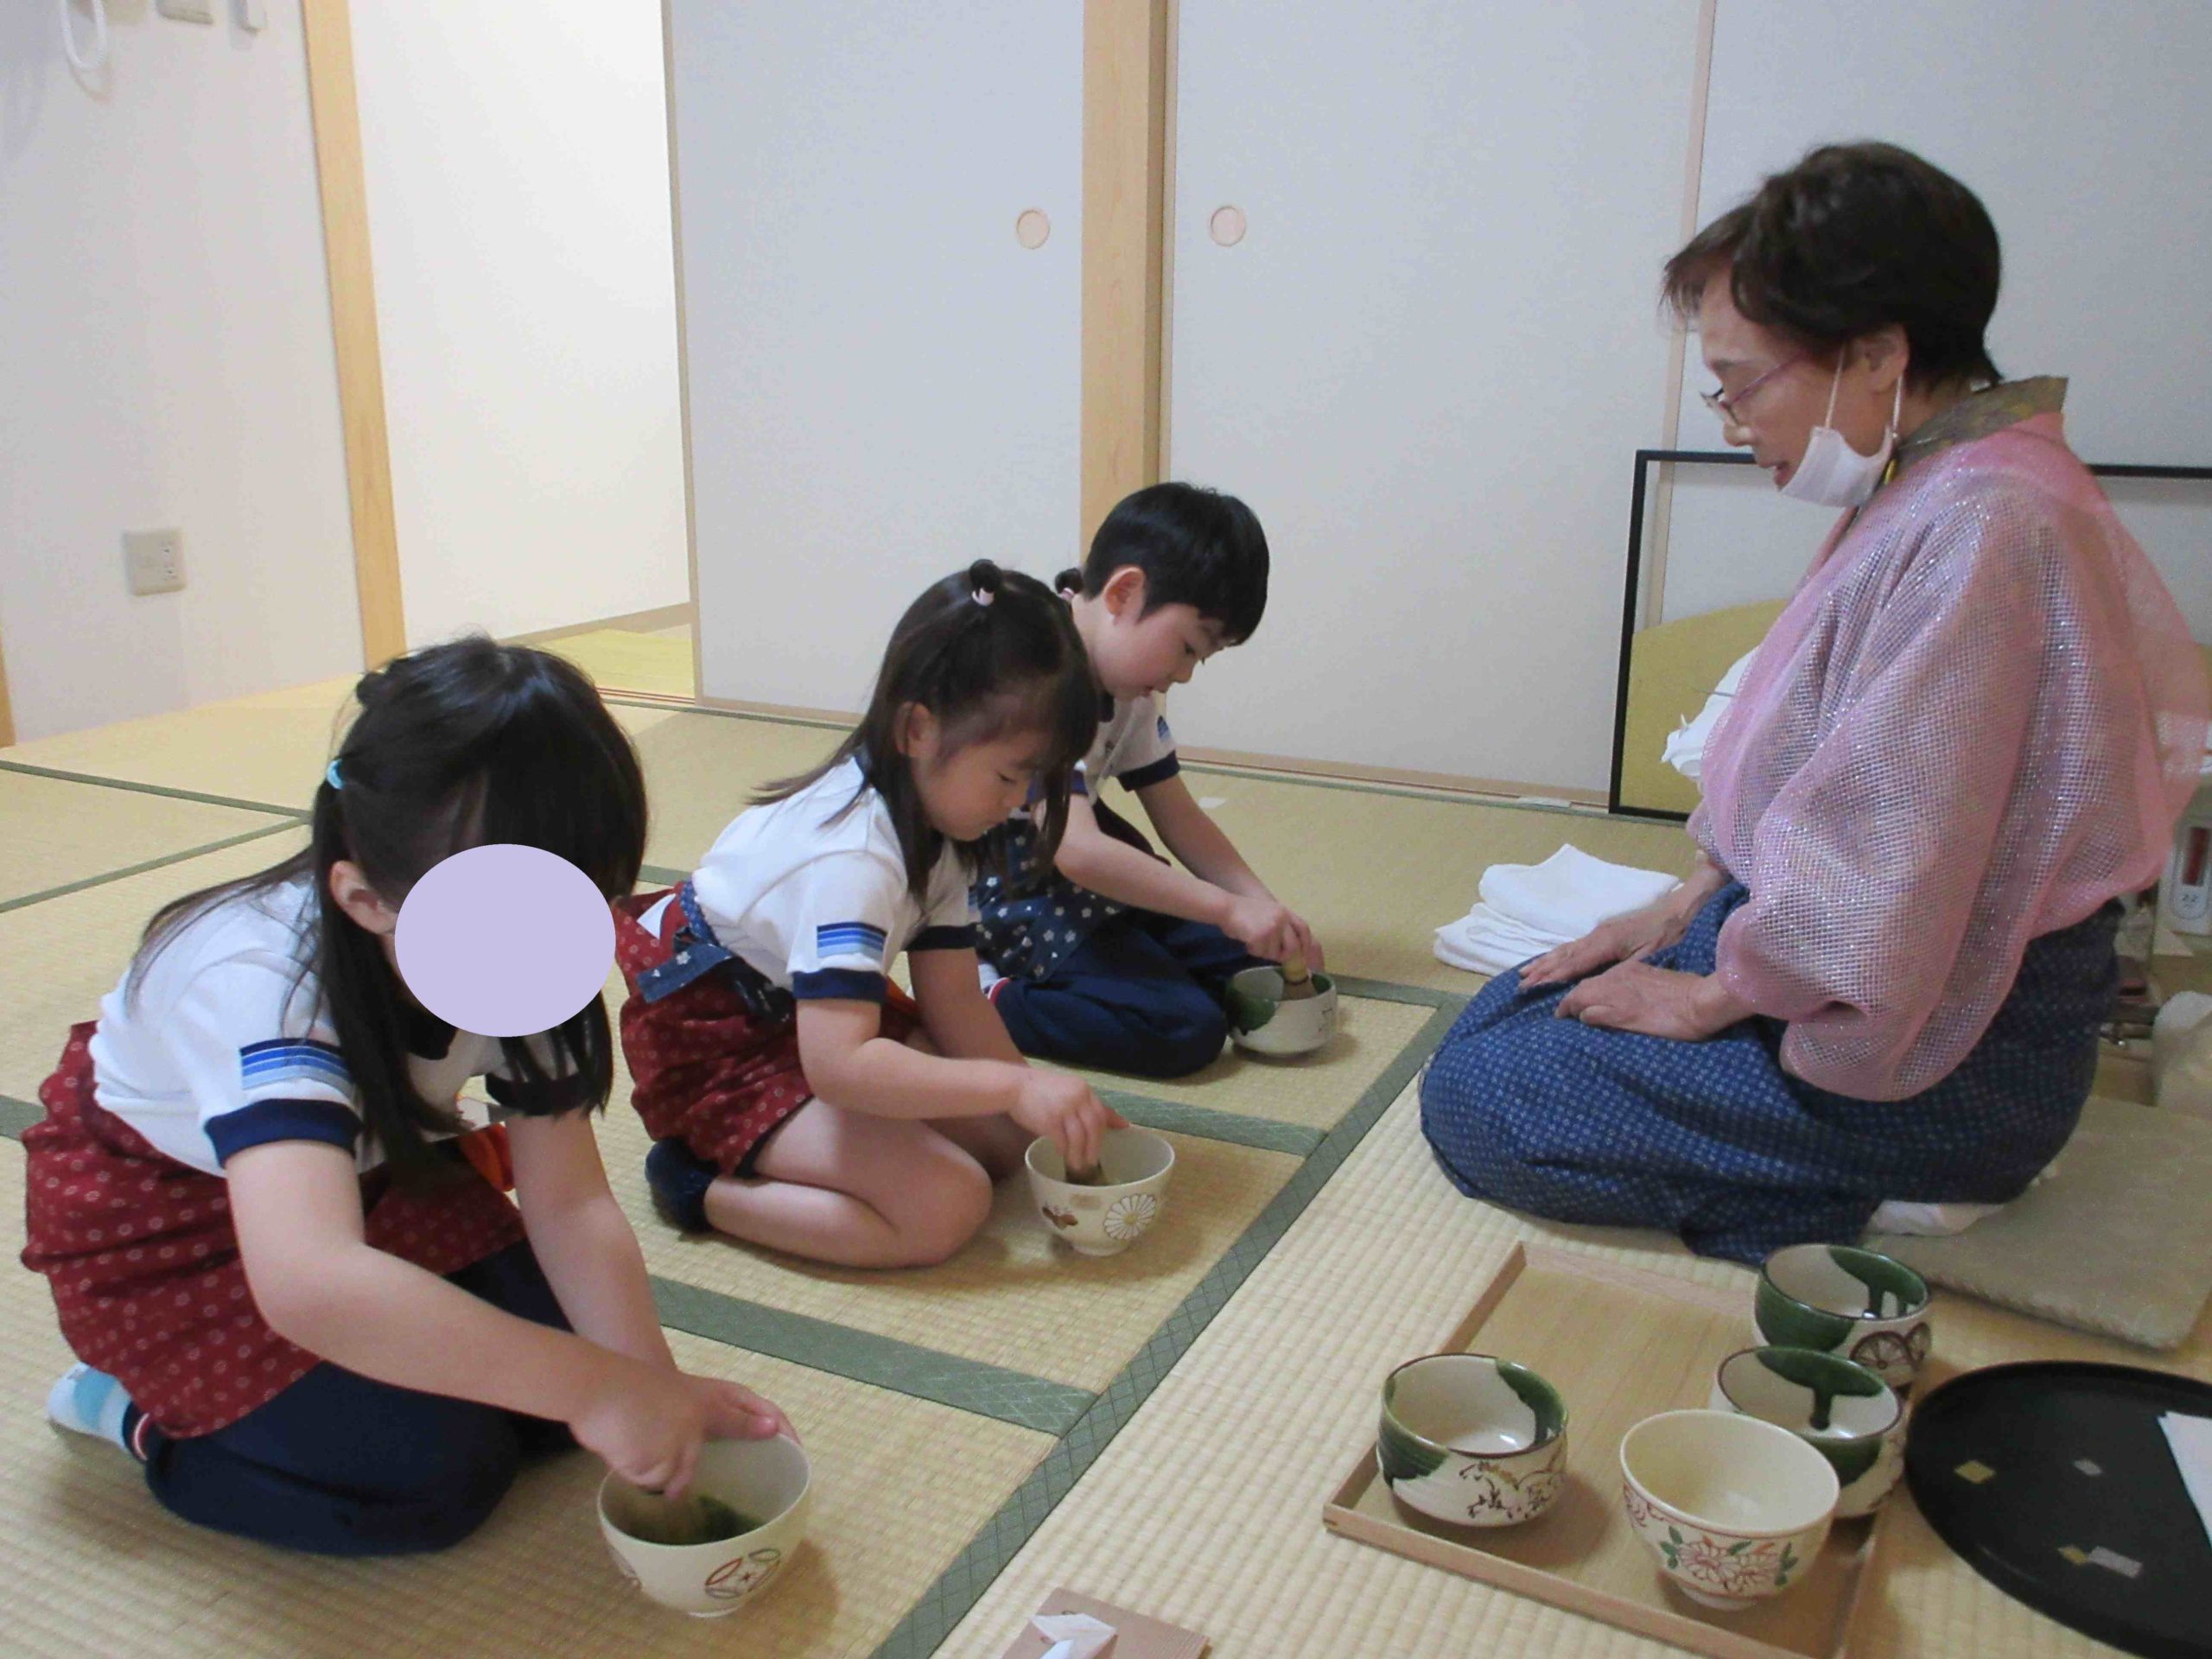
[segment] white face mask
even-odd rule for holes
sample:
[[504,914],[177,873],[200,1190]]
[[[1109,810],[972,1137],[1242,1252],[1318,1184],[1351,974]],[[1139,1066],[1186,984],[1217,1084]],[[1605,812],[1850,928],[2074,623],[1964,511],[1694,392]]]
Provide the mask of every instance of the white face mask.
[[1842,363],[1840,357],[1824,423],[1813,431],[1806,453],[1779,493],[1790,499],[1836,507],[1857,507],[1869,499],[1879,485],[1896,444],[1897,423],[1901,416],[1903,377],[1897,382],[1891,418],[1881,443],[1872,455],[1860,455],[1832,424]]

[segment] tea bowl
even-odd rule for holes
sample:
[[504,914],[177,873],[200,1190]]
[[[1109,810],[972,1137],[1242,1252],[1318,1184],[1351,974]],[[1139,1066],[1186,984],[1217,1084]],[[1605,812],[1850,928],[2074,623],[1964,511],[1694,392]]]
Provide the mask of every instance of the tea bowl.
[[1719,1611],[1739,1611],[1799,1583],[1829,1531],[1840,1488],[1834,1470],[1822,1454],[1788,1429],[1732,1412],[1685,1410],[1663,1413],[1640,1421],[1624,1436],[1620,1448],[1624,1510],[1637,1535],[1651,1551],[1663,1575],[1692,1600]]
[[599,1488],[597,1508],[602,1534],[624,1576],[655,1602],[698,1618],[728,1616],[754,1598],[780,1574],[804,1537],[812,1497],[810,1459],[797,1441],[781,1435],[762,1440],[721,1440],[702,1446],[690,1491],[717,1500],[752,1524],[731,1537],[693,1544],[661,1544],[636,1535],[647,1530],[667,1501],[610,1472]]
[[1929,1287],[1920,1274],[1885,1255],[1849,1246],[1810,1243],[1785,1247],[1766,1257],[1755,1291],[1754,1322],[1763,1343],[1834,1353],[1869,1369],[1901,1395],[1909,1391],[1929,1354],[1932,1338]]
[[1501,1527],[1532,1519],[1551,1506],[1563,1488],[1567,1452],[1566,1407],[1556,1389],[1536,1373],[1510,1360],[1482,1354],[1451,1353],[1417,1357],[1393,1370],[1382,1385],[1376,1454],[1382,1478],[1397,1500],[1433,1518],[1461,1526]]
[[1888,1497],[1902,1474],[1905,1413],[1899,1397],[1871,1370],[1840,1357],[1803,1349],[1770,1346],[1743,1350],[1728,1357],[1718,1367],[1709,1403],[1713,1409],[1734,1411],[1789,1429],[1821,1452],[1835,1470],[1841,1489],[1836,1512],[1840,1519],[1867,1516]]
[[1079,1185],[1067,1181],[1065,1159],[1053,1141],[1040,1137],[1028,1147],[1024,1160],[1033,1202],[1046,1225],[1078,1253],[1095,1257],[1119,1254],[1152,1227],[1164,1210],[1166,1186],[1175,1162],[1174,1145],[1164,1136],[1149,1130],[1133,1127],[1107,1131],[1100,1141],[1100,1184]]
[[1240,1047],[1262,1055],[1281,1057],[1306,1054],[1325,1046],[1337,1032],[1339,1000],[1334,982],[1326,973],[1315,972],[1313,976],[1313,996],[1289,1001],[1283,1000],[1284,978],[1281,967],[1263,964],[1242,969],[1230,979],[1225,1000],[1232,1040]]

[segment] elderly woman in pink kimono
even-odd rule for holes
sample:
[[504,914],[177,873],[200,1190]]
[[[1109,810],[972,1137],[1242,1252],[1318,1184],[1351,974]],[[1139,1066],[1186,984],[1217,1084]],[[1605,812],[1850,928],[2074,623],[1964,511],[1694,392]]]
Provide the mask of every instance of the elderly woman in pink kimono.
[[1700,1252],[1750,1261],[1792,1241],[1854,1239],[1885,1200],[1996,1204],[2016,1197],[2063,1147],[2088,1096],[2115,985],[2116,899],[2156,880],[2173,826],[2196,786],[2208,704],[2199,658],[2169,595],[2063,435],[2063,380],[2001,381],[1983,343],[2000,271],[1997,233],[1973,193],[1915,155],[1883,144],[1818,149],[1698,235],[1667,266],[1666,296],[1696,327],[1726,442],[1749,449],[1784,494],[1846,510],[1758,652],[1707,750],[1695,872],[1673,895],[1494,981],[1457,1022],[1423,1080],[1423,1126],[1446,1173],[1468,1193],[1562,1220],[1666,1226]]

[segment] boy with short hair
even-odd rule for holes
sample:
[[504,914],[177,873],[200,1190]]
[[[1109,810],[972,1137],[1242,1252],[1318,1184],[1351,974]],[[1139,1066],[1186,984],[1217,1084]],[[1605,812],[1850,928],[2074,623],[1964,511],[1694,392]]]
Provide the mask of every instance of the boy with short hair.
[[[1223,1001],[1228,978],[1258,958],[1322,960],[1309,926],[1275,899],[1184,785],[1162,701],[1207,658],[1250,638],[1265,607],[1269,552],[1253,512],[1236,498],[1181,483],[1161,483],[1125,498],[1100,526],[1083,569],[1061,576],[1102,694],[1100,734],[1077,776],[1068,827],[1052,871],[1032,869],[1034,830],[1024,816],[1005,828],[1006,874],[985,874],[975,888],[991,997],[1020,1049],[1039,1058],[1160,1078],[1186,1075],[1217,1058],[1228,1033]],[[1156,855],[1143,836],[1098,798],[1109,777],[1132,791],[1181,869]]]

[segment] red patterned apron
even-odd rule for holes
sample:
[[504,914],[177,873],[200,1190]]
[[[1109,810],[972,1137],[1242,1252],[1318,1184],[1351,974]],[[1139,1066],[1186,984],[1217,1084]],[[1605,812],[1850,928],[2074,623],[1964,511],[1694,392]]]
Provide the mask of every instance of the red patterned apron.
[[[269,1329],[252,1302],[230,1216],[226,1180],[168,1159],[120,1119],[97,1104],[90,1043],[96,1027],[89,1022],[73,1027],[59,1067],[40,1089],[46,1117],[26,1131],[28,1267],[48,1276],[66,1338],[80,1360],[119,1378],[132,1400],[171,1438],[202,1436],[229,1426],[274,1397],[321,1362]],[[505,1165],[498,1128],[467,1136],[452,1179],[420,1190],[397,1188],[381,1168],[362,1177],[366,1243],[442,1277],[523,1240],[517,1210],[480,1172]]]
[[[632,1103],[655,1141],[674,1138],[726,1173],[749,1173],[749,1160],[765,1138],[814,1096],[801,1067],[794,1006],[788,996],[715,939],[688,892],[639,894],[616,901],[617,957],[629,990],[620,1020],[624,1053],[633,1080]],[[918,1007],[896,985],[887,985],[881,1034],[903,1042],[921,1028]],[[664,898],[671,899],[657,931],[647,931],[640,917]]]

